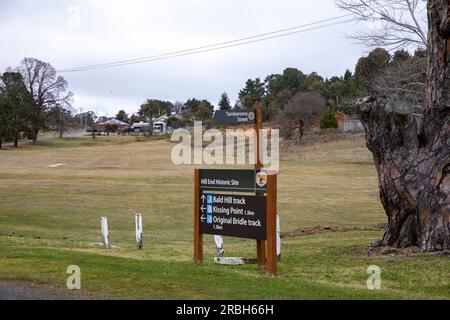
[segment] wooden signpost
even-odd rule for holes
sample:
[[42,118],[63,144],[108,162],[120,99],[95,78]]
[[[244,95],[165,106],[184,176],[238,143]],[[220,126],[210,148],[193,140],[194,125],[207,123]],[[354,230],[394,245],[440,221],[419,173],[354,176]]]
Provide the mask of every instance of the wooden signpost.
[[[262,119],[260,106],[256,106],[254,110],[244,110],[242,114],[230,113],[229,120],[223,112],[219,115],[215,116],[215,120],[223,124],[253,124],[256,133],[257,149],[255,170],[228,170],[196,169],[194,175],[194,261],[199,264],[203,262],[203,234],[210,234],[244,238],[256,239],[257,257],[257,262],[260,269],[266,268],[269,275],[275,277],[277,273],[277,224],[276,220],[277,186],[277,175],[261,171],[262,166],[259,153],[260,147],[259,131],[262,127]],[[242,117],[236,121],[237,116]]]

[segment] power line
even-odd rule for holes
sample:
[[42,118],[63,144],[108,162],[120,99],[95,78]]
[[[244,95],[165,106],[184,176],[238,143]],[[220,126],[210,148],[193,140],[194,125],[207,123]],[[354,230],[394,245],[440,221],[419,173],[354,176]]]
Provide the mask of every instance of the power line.
[[[353,14],[347,14],[297,26],[242,38],[224,42],[188,49],[175,51],[157,55],[133,59],[124,60],[100,64],[84,66],[58,70],[58,72],[77,72],[121,66],[155,61],[178,57],[213,51],[264,41],[272,39],[284,37],[296,34],[328,27],[334,25],[348,23],[357,20],[355,19],[350,19],[324,24],[323,23],[351,16]],[[314,27],[298,30],[297,29],[315,25],[319,25]]]
[[351,14],[348,14],[309,23],[293,27],[282,29],[275,31],[251,36],[234,40],[213,44],[194,48],[182,50],[175,51],[167,53],[133,59],[125,60],[93,65],[91,65],[75,68],[63,69],[58,72],[62,72],[68,70],[72,70],[85,69],[105,66],[125,63],[156,58],[164,56],[185,53],[190,51],[206,49],[206,48],[225,45],[233,43],[252,39],[278,33],[289,31],[301,28],[334,20],[340,19],[346,17],[353,15]]

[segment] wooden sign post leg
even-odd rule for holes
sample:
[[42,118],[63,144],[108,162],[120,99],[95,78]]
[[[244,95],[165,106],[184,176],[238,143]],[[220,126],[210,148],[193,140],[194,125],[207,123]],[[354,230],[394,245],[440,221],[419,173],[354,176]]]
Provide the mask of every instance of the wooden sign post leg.
[[277,189],[277,174],[268,175],[267,196],[266,200],[267,202],[267,272],[269,276],[276,277],[277,275],[277,248],[276,225],[276,217]]
[[194,173],[194,180],[195,178],[194,187],[194,260],[197,264],[201,264],[203,261],[203,237],[200,231],[200,207],[199,203],[200,195],[200,172],[197,168]]
[[[260,170],[262,167],[260,156],[260,129],[262,129],[262,114],[261,107],[258,102],[255,106],[255,119],[254,128],[256,136],[256,159],[255,170]],[[264,240],[257,240],[257,263],[259,269],[264,269],[266,262],[266,253],[265,255],[266,248],[266,244]]]
[[266,264],[265,244],[265,241],[263,240],[257,240],[257,260],[258,268],[260,269],[264,269]]

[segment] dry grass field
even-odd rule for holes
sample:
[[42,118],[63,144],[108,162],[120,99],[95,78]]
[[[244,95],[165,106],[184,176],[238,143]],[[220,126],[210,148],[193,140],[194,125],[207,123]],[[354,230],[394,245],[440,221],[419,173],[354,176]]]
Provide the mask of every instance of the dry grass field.
[[[314,227],[339,227],[346,232],[323,232],[286,238],[282,243],[282,259],[279,265],[279,278],[271,279],[253,265],[230,267],[214,265],[212,261],[215,252],[212,237],[205,236],[205,263],[199,267],[192,262],[193,218],[193,166],[174,166],[169,158],[173,144],[166,140],[138,141],[132,137],[114,137],[50,140],[0,152],[0,279],[26,280],[37,284],[61,289],[65,289],[67,266],[74,264],[82,269],[82,293],[88,296],[104,298],[197,299],[328,299],[450,298],[450,259],[445,256],[419,254],[409,255],[367,255],[367,247],[371,240],[382,237],[379,224],[387,222],[378,197],[376,173],[362,136],[352,135],[332,140],[317,141],[313,139],[300,144],[285,144],[282,149],[279,177],[278,204],[282,232],[292,232],[298,229]],[[225,238],[225,254],[231,256],[255,257],[255,241]],[[111,242],[119,248],[107,250],[92,245],[101,241],[100,216],[108,216]],[[367,267],[374,264],[382,269],[382,290],[367,290]],[[144,220],[144,250],[136,250],[134,242],[134,215],[142,212]],[[420,274],[416,270],[428,270]]]

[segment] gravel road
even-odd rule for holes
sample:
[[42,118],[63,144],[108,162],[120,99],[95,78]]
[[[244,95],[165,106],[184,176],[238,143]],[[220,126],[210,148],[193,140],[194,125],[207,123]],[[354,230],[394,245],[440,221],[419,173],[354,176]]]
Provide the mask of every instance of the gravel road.
[[41,286],[39,287],[33,284],[13,281],[8,281],[0,280],[0,300],[60,300],[83,299],[77,292],[72,292],[68,290],[64,294],[62,290],[57,290],[46,288]]

